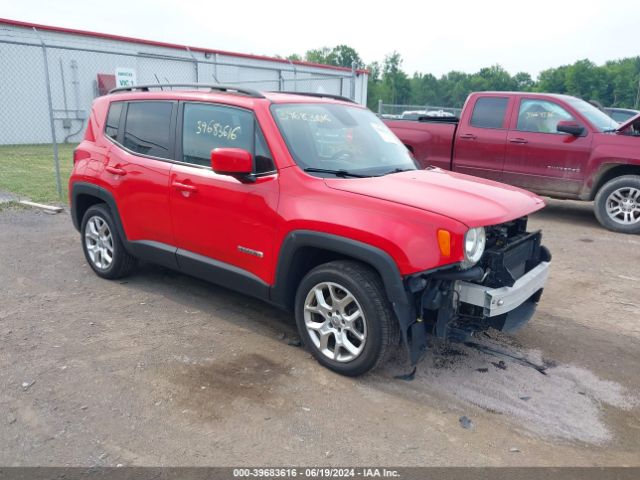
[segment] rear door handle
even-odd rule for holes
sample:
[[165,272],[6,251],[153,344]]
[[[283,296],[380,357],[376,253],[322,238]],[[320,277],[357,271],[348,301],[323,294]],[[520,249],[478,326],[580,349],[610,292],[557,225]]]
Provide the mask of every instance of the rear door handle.
[[107,165],[105,168],[106,171],[114,175],[123,176],[127,174],[126,170],[123,169],[118,166],[113,166]]
[[197,192],[197,187],[193,185],[175,181],[173,181],[172,184],[173,187],[185,193],[193,193]]
[[512,143],[521,144],[525,144],[529,142],[526,139],[518,137],[515,138],[513,138],[509,139],[509,142]]
[[471,140],[475,140],[477,138],[476,135],[472,134],[468,133],[470,134],[465,134],[460,136],[461,139]]

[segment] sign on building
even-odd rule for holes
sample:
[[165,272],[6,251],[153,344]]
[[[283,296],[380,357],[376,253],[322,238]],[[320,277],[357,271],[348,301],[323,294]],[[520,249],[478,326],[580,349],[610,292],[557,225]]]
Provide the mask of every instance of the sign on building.
[[137,84],[136,77],[136,70],[129,68],[116,68],[116,88],[123,87],[129,87]]

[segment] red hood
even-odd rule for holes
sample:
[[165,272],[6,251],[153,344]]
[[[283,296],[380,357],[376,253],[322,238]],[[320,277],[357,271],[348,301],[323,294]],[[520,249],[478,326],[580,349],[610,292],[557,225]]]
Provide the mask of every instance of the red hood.
[[639,119],[640,119],[640,113],[639,113],[621,124],[620,125],[617,129],[616,131],[618,132],[622,131],[628,127],[633,123]]
[[331,188],[390,201],[443,215],[459,221],[470,227],[486,226],[502,223],[529,214],[544,207],[543,200],[532,193],[515,187],[488,180],[438,169],[430,169],[392,174],[384,176],[359,179],[325,179],[326,184]]

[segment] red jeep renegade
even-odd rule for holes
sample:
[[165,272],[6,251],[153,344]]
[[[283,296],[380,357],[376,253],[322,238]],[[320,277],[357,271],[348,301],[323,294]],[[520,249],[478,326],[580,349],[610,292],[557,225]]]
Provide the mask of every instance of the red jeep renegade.
[[153,85],[119,89],[94,101],[85,137],[74,153],[74,167],[69,185],[73,223],[80,232],[85,257],[98,276],[112,280],[130,273],[137,259],[153,262],[259,298],[294,312],[301,338],[321,364],[343,375],[361,375],[380,363],[394,344],[404,344],[414,365],[426,348],[428,336],[460,340],[488,328],[512,332],[531,319],[548,275],[550,252],[541,245],[541,232],[527,232],[527,215],[545,206],[539,197],[517,188],[435,168],[419,169],[407,149],[372,112],[344,98],[318,94],[270,93],[217,85]]

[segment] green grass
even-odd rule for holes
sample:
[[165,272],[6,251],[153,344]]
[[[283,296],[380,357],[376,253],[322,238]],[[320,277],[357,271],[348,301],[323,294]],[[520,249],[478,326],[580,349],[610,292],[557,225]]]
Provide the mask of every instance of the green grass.
[[56,180],[52,145],[48,144],[40,145],[8,145],[0,146],[0,190],[11,192],[36,202],[49,203],[67,202],[67,182],[72,168],[74,144],[59,145],[59,155],[62,191],[62,199],[59,198],[56,187]]

